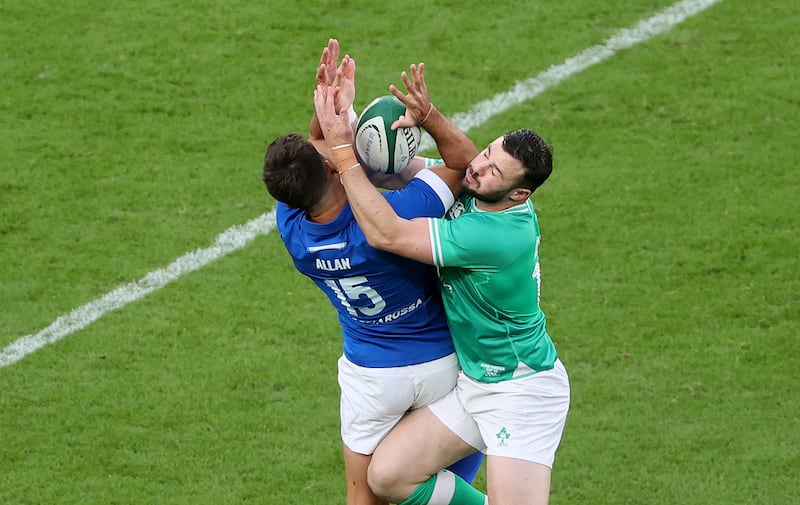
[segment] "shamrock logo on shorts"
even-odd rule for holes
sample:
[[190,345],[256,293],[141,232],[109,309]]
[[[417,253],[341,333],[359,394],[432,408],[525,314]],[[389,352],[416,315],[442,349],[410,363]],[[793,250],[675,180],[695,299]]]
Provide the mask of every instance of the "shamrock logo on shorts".
[[508,446],[508,442],[507,441],[511,436],[510,434],[505,427],[502,427],[500,431],[498,432],[496,436],[499,442],[498,443],[499,446]]

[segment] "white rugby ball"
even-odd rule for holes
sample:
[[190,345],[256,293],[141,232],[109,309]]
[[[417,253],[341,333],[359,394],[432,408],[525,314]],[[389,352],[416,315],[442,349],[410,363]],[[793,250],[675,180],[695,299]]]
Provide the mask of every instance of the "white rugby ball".
[[397,173],[406,168],[414,157],[419,146],[421,135],[420,127],[416,126],[392,130],[390,125],[406,112],[406,107],[399,99],[392,95],[387,95],[376,98],[364,109],[359,118],[355,134],[355,146],[359,159],[365,166],[374,171],[389,174]]

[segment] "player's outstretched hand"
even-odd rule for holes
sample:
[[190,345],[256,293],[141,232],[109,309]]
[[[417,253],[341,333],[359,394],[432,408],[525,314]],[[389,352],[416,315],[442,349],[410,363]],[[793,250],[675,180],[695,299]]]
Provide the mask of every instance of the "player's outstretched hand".
[[327,45],[322,51],[316,73],[316,85],[333,86],[336,90],[335,98],[337,110],[343,108],[349,109],[353,106],[355,98],[355,78],[356,64],[353,58],[346,54],[339,63],[340,48],[338,40],[334,38],[330,38]]
[[405,70],[400,75],[407,92],[406,95],[393,84],[389,86],[389,91],[401,101],[405,105],[407,110],[406,114],[394,122],[390,127],[394,130],[400,127],[410,127],[416,125],[423,126],[429,115],[433,106],[425,83],[424,74],[424,63],[420,61],[419,65],[411,64],[409,69],[410,75]]
[[336,77],[339,54],[339,44],[337,39],[332,38],[328,40],[328,45],[323,49],[317,71],[316,80],[316,84],[333,85]]
[[354,59],[348,55],[345,55],[336,71],[336,75],[333,83],[328,83],[336,88],[336,104],[337,110],[347,109],[353,106],[355,97],[355,81],[356,63]]
[[327,144],[332,148],[353,143],[354,136],[351,124],[348,120],[347,109],[341,109],[337,110],[336,103],[337,88],[329,85],[318,84],[314,93],[314,100],[315,112],[320,124],[321,130]]

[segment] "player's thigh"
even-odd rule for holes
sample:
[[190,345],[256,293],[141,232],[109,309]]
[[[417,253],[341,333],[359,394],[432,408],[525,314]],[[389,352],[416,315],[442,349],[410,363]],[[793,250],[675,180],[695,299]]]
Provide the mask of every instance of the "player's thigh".
[[487,456],[487,491],[490,505],[547,505],[549,500],[551,471],[549,467],[538,463],[500,456]]
[[345,445],[343,446],[344,456],[345,474],[347,485],[347,505],[388,505],[388,502],[380,499],[372,492],[367,483],[367,469],[371,460],[371,456],[357,453],[351,450]]
[[369,481],[374,490],[383,495],[408,494],[402,491],[396,494],[397,486],[408,486],[412,489],[438,471],[466,456],[475,452],[475,448],[468,444],[439,420],[426,406],[413,411],[404,416],[379,445],[375,451],[369,470]]

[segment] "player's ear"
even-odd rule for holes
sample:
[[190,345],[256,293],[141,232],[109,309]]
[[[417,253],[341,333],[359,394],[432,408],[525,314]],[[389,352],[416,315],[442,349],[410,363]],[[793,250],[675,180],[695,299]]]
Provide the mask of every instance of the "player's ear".
[[532,193],[531,189],[523,188],[517,188],[511,191],[510,198],[511,200],[521,202],[529,198]]

